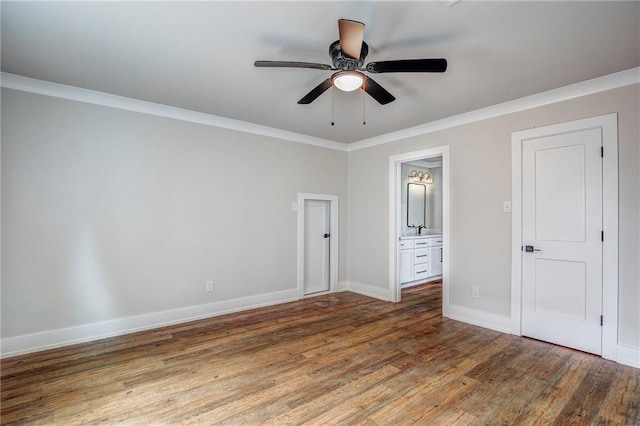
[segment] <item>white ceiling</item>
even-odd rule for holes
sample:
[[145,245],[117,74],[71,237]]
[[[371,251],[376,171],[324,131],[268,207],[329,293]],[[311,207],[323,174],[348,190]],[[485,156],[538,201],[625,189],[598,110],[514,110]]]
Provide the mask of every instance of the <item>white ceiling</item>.
[[[463,0],[449,8],[444,1],[413,2],[243,2],[2,2],[2,71],[15,74],[203,112],[341,142],[358,141],[514,99],[640,66],[640,2],[483,2]],[[335,126],[331,126],[332,89],[308,106],[295,103],[332,72],[310,69],[254,69],[254,60],[286,60],[331,63],[328,53],[329,44],[337,39],[337,20],[341,17],[366,23],[365,40],[371,48],[365,62],[395,59],[445,57],[450,65],[445,74],[379,74],[372,77],[398,99],[383,107],[360,91],[351,93],[334,91]],[[363,104],[367,123],[363,126]]]

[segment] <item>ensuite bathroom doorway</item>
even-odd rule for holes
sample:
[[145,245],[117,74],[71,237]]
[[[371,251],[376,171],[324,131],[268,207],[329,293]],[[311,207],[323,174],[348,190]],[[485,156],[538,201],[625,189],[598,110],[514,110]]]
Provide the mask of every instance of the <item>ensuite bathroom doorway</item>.
[[389,157],[389,170],[390,206],[389,285],[392,301],[401,301],[401,289],[429,282],[442,281],[442,299],[443,315],[447,312],[449,305],[449,246],[450,220],[449,203],[450,181],[449,146],[443,146],[393,156]]

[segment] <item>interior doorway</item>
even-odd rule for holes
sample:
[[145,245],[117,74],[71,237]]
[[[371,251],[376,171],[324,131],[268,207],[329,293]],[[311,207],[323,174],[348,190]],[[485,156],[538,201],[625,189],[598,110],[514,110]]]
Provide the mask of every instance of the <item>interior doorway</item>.
[[441,282],[442,270],[442,190],[443,186],[442,177],[442,156],[437,156],[402,163],[399,187],[401,194],[401,205],[399,218],[400,224],[400,244],[399,267],[401,288],[405,288],[430,282]]
[[338,269],[337,265],[338,253],[338,196],[334,195],[321,194],[298,193],[298,211],[298,289],[300,298],[336,291],[337,286],[337,275]]
[[441,156],[442,202],[442,215],[441,219],[442,227],[442,237],[440,254],[442,259],[442,308],[444,316],[448,316],[450,295],[449,277],[450,263],[449,255],[450,249],[450,169],[449,146],[443,146],[396,155],[389,157],[389,218],[389,287],[391,301],[397,302],[401,301],[400,256],[400,248],[403,224],[402,215],[402,202],[403,191],[401,186],[402,180],[402,163],[409,163]]

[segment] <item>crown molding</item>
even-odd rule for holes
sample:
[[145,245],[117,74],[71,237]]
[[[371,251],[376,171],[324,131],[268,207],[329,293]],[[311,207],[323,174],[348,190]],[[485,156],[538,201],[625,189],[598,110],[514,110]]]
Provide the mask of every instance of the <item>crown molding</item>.
[[631,69],[593,79],[514,100],[479,109],[390,133],[358,141],[348,145],[347,151],[350,152],[442,130],[534,108],[625,86],[640,83],[640,66]]
[[0,86],[5,88],[103,106],[136,112],[227,129],[311,145],[342,151],[346,151],[346,144],[339,142],[261,125],[200,112],[117,95],[31,78],[9,73],[2,72],[0,79]]
[[521,98],[438,120],[401,130],[365,139],[348,144],[243,121],[161,104],[101,92],[22,76],[4,72],[0,75],[0,86],[6,88],[136,112],[264,136],[341,151],[351,152],[471,123],[596,93],[629,85],[640,83],[640,66],[631,69]]

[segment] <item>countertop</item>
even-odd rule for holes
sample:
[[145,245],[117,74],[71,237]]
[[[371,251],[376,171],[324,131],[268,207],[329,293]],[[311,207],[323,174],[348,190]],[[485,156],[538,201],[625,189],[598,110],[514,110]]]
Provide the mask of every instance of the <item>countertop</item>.
[[402,236],[401,235],[400,240],[411,240],[420,238],[441,237],[442,237],[442,233],[441,232],[429,231],[425,231],[420,235]]

